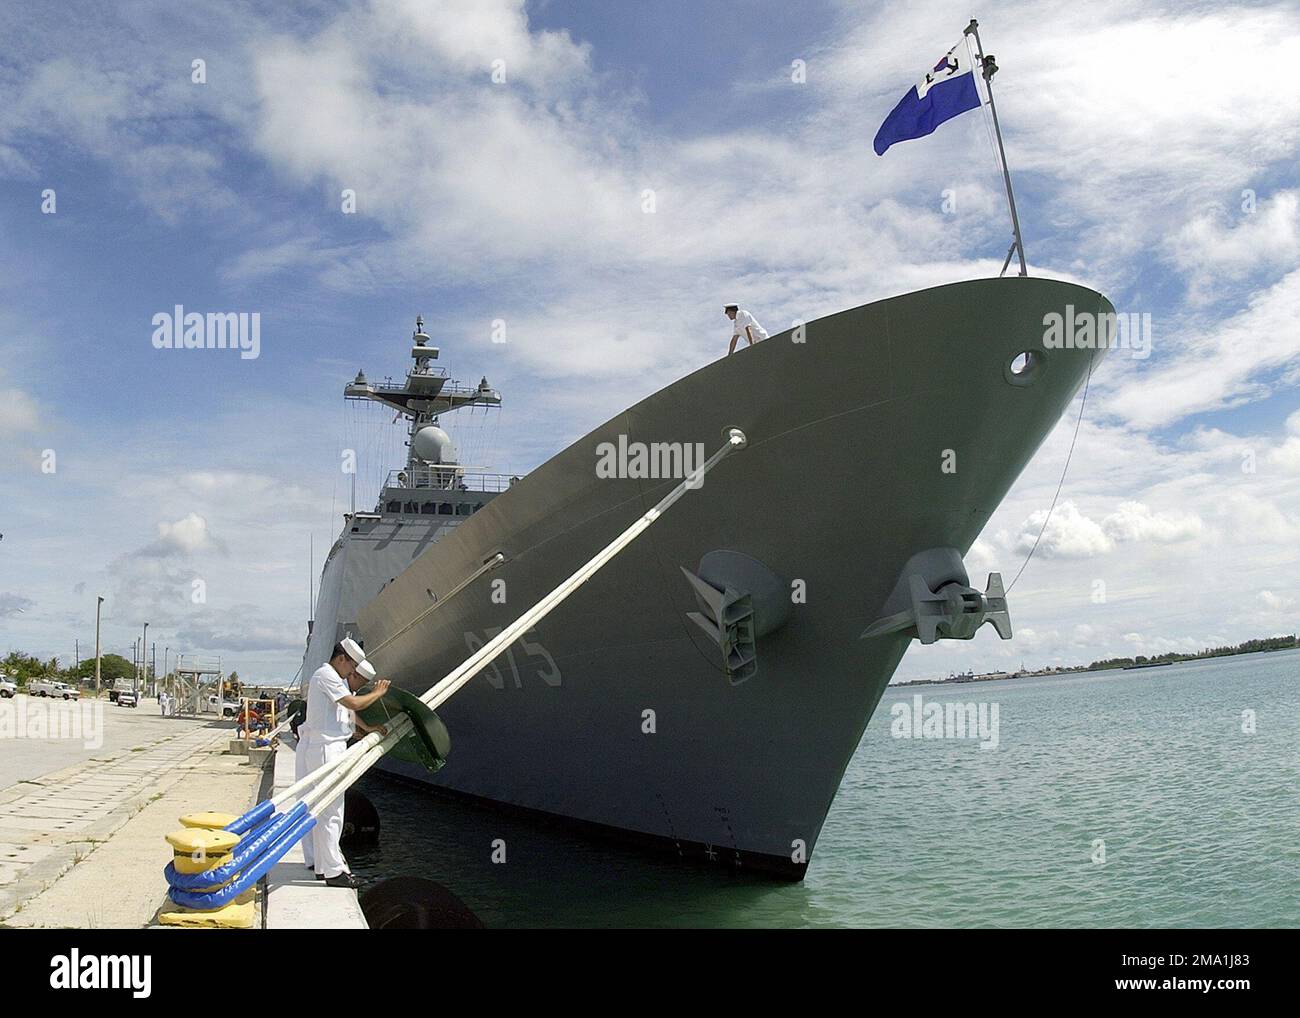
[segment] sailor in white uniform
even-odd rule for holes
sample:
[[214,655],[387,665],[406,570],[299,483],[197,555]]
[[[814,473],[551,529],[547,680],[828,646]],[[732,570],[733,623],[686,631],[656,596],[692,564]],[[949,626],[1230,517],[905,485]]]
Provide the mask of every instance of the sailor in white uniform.
[[768,333],[747,310],[741,309],[735,304],[726,304],[724,308],[724,313],[733,323],[733,330],[728,355],[734,353],[739,339],[744,336],[749,346],[768,338]]
[[[302,751],[305,758],[305,774],[341,757],[354,730],[353,711],[363,710],[382,697],[388,688],[388,680],[379,680],[370,694],[356,695],[353,691],[364,683],[366,676],[357,672],[357,668],[364,660],[364,652],[354,640],[346,638],[335,646],[330,660],[313,674],[308,685],[306,721],[299,729],[300,735],[306,730]],[[318,879],[323,879],[327,885],[356,888],[360,884],[348,870],[339,845],[343,824],[344,797],[341,793],[336,799],[317,810],[317,822],[311,833],[312,842],[310,857]]]

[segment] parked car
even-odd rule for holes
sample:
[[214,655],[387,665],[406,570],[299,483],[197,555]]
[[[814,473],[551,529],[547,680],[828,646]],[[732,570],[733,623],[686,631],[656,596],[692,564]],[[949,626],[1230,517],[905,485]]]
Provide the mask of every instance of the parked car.
[[123,690],[118,692],[116,702],[119,706],[132,707],[137,707],[137,698],[136,693],[130,690]]
[[208,709],[218,713],[224,718],[234,718],[241,712],[241,704],[238,702],[222,701],[215,695],[209,695],[208,700]]
[[120,693],[125,690],[128,691],[132,690],[132,685],[131,680],[119,679],[115,680],[113,686],[109,689],[108,696],[109,702],[115,703]]
[[11,698],[15,696],[17,691],[16,683],[4,676],[0,674],[0,697],[7,698]]
[[38,680],[27,683],[27,691],[30,696],[41,697],[49,697],[61,695],[58,689],[60,684],[52,680]]

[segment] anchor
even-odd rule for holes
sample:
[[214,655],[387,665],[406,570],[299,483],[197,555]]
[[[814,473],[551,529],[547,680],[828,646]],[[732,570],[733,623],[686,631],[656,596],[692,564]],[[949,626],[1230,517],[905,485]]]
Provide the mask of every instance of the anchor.
[[762,562],[739,551],[717,549],[704,554],[694,572],[682,566],[681,571],[693,591],[700,612],[686,612],[686,617],[696,625],[718,649],[724,671],[731,685],[740,685],[758,672],[758,641],[785,625],[792,613],[788,583]]
[[909,559],[884,606],[884,614],[861,633],[861,639],[912,629],[922,644],[931,644],[941,639],[970,640],[984,623],[992,624],[1002,640],[1012,639],[1012,630],[1005,591],[1000,573],[989,573],[984,593],[971,587],[959,552],[952,548],[934,548],[914,555]]

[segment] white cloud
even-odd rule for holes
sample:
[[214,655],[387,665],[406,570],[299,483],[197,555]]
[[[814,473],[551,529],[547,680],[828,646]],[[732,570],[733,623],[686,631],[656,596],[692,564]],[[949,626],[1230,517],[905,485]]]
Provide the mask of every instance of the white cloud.
[[39,451],[34,441],[41,425],[41,412],[36,400],[25,390],[15,387],[0,387],[0,466],[29,470],[37,470],[39,465]]
[[1099,636],[1103,635],[1095,625],[1084,623],[1079,623],[1072,628],[1070,639],[1071,645],[1082,650],[1089,650],[1097,645]]
[[[1059,503],[1048,518],[1048,510],[1044,509],[1031,514],[1024,522],[1015,543],[1016,550],[1028,553],[1038,539],[1036,554],[1049,558],[1087,558],[1103,554],[1111,549],[1111,543],[1101,526],[1081,513],[1072,501],[1066,500]],[[1041,538],[1037,537],[1041,529]]]
[[[261,154],[294,179],[355,190],[360,213],[383,224],[393,241],[345,256],[340,268],[355,260],[384,262],[385,270],[458,278],[540,257],[553,257],[558,245],[585,250],[589,261],[635,239],[640,199],[630,128],[590,93],[595,84],[587,66],[587,49],[558,33],[527,33],[522,3],[502,2],[444,6],[392,2],[340,16],[307,40],[281,35],[257,41],[251,48],[260,105],[254,140]],[[508,84],[494,86],[489,76],[493,59],[506,60]],[[344,277],[354,285],[357,274],[352,266]]]
[[1264,458],[1267,463],[1287,472],[1300,474],[1300,410],[1288,416],[1285,425],[1287,434],[1281,443],[1267,451]]
[[1013,544],[1015,549],[1026,553],[1032,548],[1041,529],[1042,533],[1035,553],[1050,558],[1079,559],[1104,555],[1121,543],[1171,543],[1189,540],[1201,536],[1204,526],[1196,515],[1178,512],[1153,512],[1146,504],[1126,500],[1098,523],[1081,512],[1073,501],[1065,500],[1057,505],[1044,529],[1048,509],[1036,511],[1024,520]]
[[1170,241],[1171,256],[1177,266],[1188,275],[1191,295],[1198,301],[1231,299],[1235,291],[1228,285],[1262,269],[1290,270],[1300,259],[1300,196],[1292,189],[1261,198],[1251,214],[1234,205],[1231,212],[1218,202],[1186,223]]
[[1297,601],[1294,597],[1275,593],[1269,590],[1261,590],[1258,595],[1258,601],[1267,611],[1280,613],[1289,611],[1295,607]]
[[[221,181],[220,159],[205,145],[159,139],[158,119],[168,119],[179,106],[193,108],[190,97],[179,90],[188,83],[188,75],[164,75],[157,66],[125,63],[122,51],[102,49],[86,60],[86,54],[52,56],[34,63],[25,74],[12,76],[9,89],[0,88],[0,141],[41,139],[75,146],[97,159],[106,161],[133,186],[136,197],[163,219],[175,223],[185,210],[228,211],[238,207],[233,194]],[[10,161],[26,176],[38,177],[48,171],[37,154]]]
[[1288,545],[1300,540],[1300,518],[1285,510],[1265,495],[1241,490],[1223,492],[1217,499],[1220,514],[1226,526],[1239,536],[1258,545]]
[[1203,530],[1203,523],[1197,516],[1175,512],[1153,513],[1149,507],[1139,502],[1126,501],[1120,504],[1116,511],[1106,516],[1101,523],[1101,529],[1110,540],[1117,542],[1130,542],[1145,541],[1168,543],[1188,540],[1200,536]]
[[443,0],[435,6],[418,0],[378,0],[372,8],[376,25],[387,42],[423,54],[426,60],[442,61],[471,79],[486,79],[495,61],[503,61],[507,81],[521,80],[534,87],[564,90],[569,79],[589,75],[590,46],[577,43],[565,32],[530,30],[523,0],[488,2],[484,0]]
[[209,531],[207,521],[196,513],[192,512],[173,522],[162,521],[158,525],[158,539],[142,552],[146,554],[160,556],[180,555],[185,556],[209,550],[218,546]]
[[255,605],[241,604],[189,619],[179,624],[175,637],[183,645],[202,649],[206,652],[249,652],[270,651],[287,652],[300,651],[303,647],[303,635],[296,626],[267,618],[264,609]]
[[[1222,322],[1188,331],[1176,350],[1143,368],[1126,370],[1124,381],[1103,399],[1106,412],[1119,415],[1127,424],[1140,430],[1170,426],[1195,413],[1232,407],[1267,396],[1287,380],[1270,374],[1300,363],[1300,331],[1294,325],[1300,318],[1300,269],[1296,269],[1268,288],[1253,295],[1244,309]],[[1158,349],[1162,341],[1157,324],[1155,342]]]
[[[990,572],[996,572],[1000,570],[1001,563],[999,562],[997,549],[992,542],[981,537],[976,539],[971,548],[964,558],[970,579],[982,588],[986,575]],[[1004,581],[1009,583],[1011,576],[1004,576]]]
[[9,439],[21,432],[30,432],[37,428],[39,420],[38,408],[33,398],[25,391],[15,388],[0,389],[0,439]]

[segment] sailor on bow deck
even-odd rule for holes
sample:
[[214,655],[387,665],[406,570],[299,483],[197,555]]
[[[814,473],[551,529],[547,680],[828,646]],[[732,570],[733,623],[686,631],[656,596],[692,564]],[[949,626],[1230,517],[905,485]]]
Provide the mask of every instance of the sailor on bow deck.
[[[330,660],[312,675],[308,687],[306,720],[299,733],[307,733],[300,747],[306,774],[342,756],[356,724],[352,712],[365,709],[384,695],[389,685],[388,680],[379,680],[371,692],[363,695],[355,694],[375,673],[365,660],[363,649],[354,640],[347,638],[334,646]],[[311,852],[306,853],[318,877],[330,886],[357,887],[359,883],[348,870],[339,843],[343,826],[344,796],[340,795],[318,811],[316,824],[311,833]]]
[[768,333],[757,321],[749,311],[740,308],[735,304],[726,304],[724,308],[724,314],[733,322],[733,328],[728,355],[734,353],[739,339],[744,337],[749,345],[753,345],[758,342],[768,338]]

